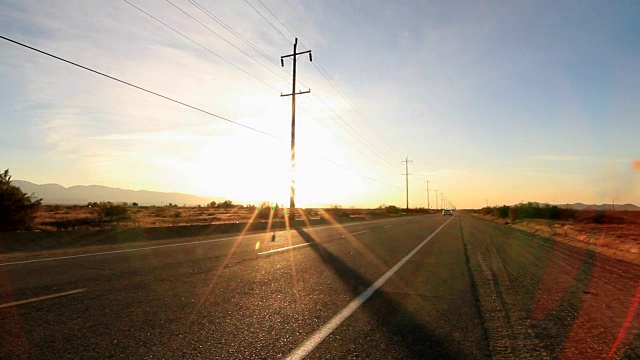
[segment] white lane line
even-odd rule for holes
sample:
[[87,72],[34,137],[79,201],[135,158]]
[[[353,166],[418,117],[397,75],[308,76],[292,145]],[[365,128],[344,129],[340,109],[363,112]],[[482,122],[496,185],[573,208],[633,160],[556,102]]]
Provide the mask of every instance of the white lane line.
[[0,305],[0,309],[3,308],[11,307],[28,303],[36,302],[38,301],[70,295],[82,292],[87,290],[86,288],[84,289],[79,289],[50,295],[19,301]]
[[[298,247],[310,245],[314,243],[305,243],[303,244],[293,245],[291,246],[275,249],[258,253],[256,254],[261,255],[282,251]],[[370,230],[365,230],[363,231],[358,232],[354,233],[349,234],[351,235],[355,235],[367,232]]]
[[394,226],[395,225],[387,225],[383,226],[383,228],[386,228]]
[[[139,251],[162,248],[173,247],[206,243],[213,242],[232,240],[239,238],[238,236],[226,238],[204,240],[191,242],[172,244],[154,246],[138,248],[117,250],[93,253],[73,255],[58,257],[38,259],[5,263],[0,263],[0,266],[20,264],[66,259],[111,254],[129,252]],[[243,236],[246,238],[260,236],[266,236],[262,233],[258,234]]]
[[[138,248],[108,251],[102,252],[82,254],[57,257],[37,259],[4,263],[0,263],[0,266],[14,265],[57,260],[104,255],[111,254],[149,250],[162,248],[173,247],[206,243],[239,239],[238,235],[233,237],[198,241],[182,243],[162,245]],[[315,230],[340,226],[344,227],[349,226],[375,223],[390,220],[383,220],[368,222],[362,222],[347,224],[330,225],[317,227],[312,227],[302,228],[305,230]],[[260,234],[247,235],[243,238],[247,238],[259,236],[265,236],[265,233],[258,233]]]
[[258,255],[261,255],[276,252],[282,251],[298,247],[311,245],[313,243],[303,243],[305,244],[300,244],[286,247],[282,248],[275,249],[258,253]]
[[450,218],[426,239],[422,242],[392,268],[389,270],[365,291],[352,301],[343,309],[324,325],[310,336],[286,357],[287,360],[295,360],[302,359],[310,353],[315,348],[332,332],[345,320],[354,312],[399,269],[413,256],[446,225],[454,218]]

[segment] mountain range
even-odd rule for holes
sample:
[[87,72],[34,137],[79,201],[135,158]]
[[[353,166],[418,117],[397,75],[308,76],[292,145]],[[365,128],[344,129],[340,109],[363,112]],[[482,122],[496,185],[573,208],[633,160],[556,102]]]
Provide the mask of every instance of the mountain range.
[[640,207],[633,204],[628,203],[624,204],[592,204],[575,203],[571,204],[563,204],[558,206],[568,208],[570,207],[577,210],[608,210],[631,211],[640,211]]
[[185,205],[190,206],[201,205],[205,205],[213,201],[220,202],[226,199],[211,197],[203,197],[186,194],[161,192],[141,190],[130,190],[97,185],[78,185],[69,187],[65,187],[58,184],[43,184],[41,185],[21,180],[13,180],[12,184],[20,188],[24,192],[28,194],[34,193],[38,198],[43,198],[43,204],[74,205],[85,205],[90,202],[124,202],[131,203],[136,202],[141,206],[176,204],[180,206]]

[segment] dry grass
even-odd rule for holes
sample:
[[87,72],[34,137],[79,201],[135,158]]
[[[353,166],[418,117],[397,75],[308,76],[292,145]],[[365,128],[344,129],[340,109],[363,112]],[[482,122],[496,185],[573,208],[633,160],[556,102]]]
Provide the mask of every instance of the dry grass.
[[[223,209],[204,207],[129,207],[126,218],[116,219],[106,219],[99,208],[84,206],[44,205],[36,216],[36,229],[44,231],[91,229],[101,229],[115,226],[123,228],[132,227],[157,227],[195,225],[203,225],[227,223],[240,223],[249,222],[257,209],[239,207],[228,209]],[[389,215],[378,209],[325,209],[323,210],[305,210],[305,216],[309,219],[317,219],[323,216],[335,218],[359,218],[370,219]]]
[[42,207],[36,217],[36,226],[38,230],[88,229],[97,229],[116,225],[120,227],[153,227],[187,225],[202,225],[220,223],[247,222],[255,210],[246,208],[222,209],[199,207],[130,207],[126,218],[111,221],[103,218],[100,209],[83,206],[70,206],[51,205]]
[[[640,264],[640,211],[604,211],[585,210],[578,211],[575,221],[558,221],[534,219],[520,220],[510,225],[517,228],[570,244],[577,247],[586,248],[623,260]],[[500,222],[505,223],[505,219],[499,219],[492,216],[482,216]]]

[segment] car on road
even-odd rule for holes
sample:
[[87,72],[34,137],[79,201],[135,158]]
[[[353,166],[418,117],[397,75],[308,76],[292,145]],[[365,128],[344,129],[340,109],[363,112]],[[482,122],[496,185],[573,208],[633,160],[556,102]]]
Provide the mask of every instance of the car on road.
[[444,217],[444,215],[449,215],[453,216],[453,211],[449,209],[444,209],[442,213]]

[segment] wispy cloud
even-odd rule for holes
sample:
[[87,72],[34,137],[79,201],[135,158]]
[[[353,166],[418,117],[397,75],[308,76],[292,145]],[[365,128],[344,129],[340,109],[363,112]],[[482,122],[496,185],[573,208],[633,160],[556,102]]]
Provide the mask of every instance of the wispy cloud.
[[530,157],[531,160],[545,161],[560,162],[570,162],[583,161],[588,159],[589,158],[583,156],[569,155],[553,154],[555,155],[538,155]]
[[590,162],[613,163],[630,163],[634,160],[631,158],[627,158],[613,157],[609,158],[605,157],[595,157],[585,156],[566,154],[552,154],[548,155],[538,155],[530,157],[530,160],[542,161],[555,162]]

